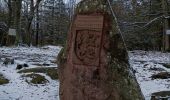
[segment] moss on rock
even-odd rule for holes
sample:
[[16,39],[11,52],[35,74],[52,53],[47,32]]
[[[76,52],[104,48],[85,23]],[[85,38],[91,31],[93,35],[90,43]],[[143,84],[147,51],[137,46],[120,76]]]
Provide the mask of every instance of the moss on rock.
[[1,73],[0,75],[0,85],[7,84],[9,83],[9,80],[5,78],[4,77]]
[[[32,84],[44,84],[48,82],[48,81],[44,76],[37,74],[33,73],[33,74],[24,75],[21,77],[26,77],[27,78],[26,81],[27,83]],[[28,79],[29,78],[31,79]]]
[[52,78],[50,79],[57,80],[58,80],[58,69],[55,67],[39,67],[37,68],[25,69],[18,72],[19,73],[29,73],[33,72],[36,73],[44,73],[49,76]]

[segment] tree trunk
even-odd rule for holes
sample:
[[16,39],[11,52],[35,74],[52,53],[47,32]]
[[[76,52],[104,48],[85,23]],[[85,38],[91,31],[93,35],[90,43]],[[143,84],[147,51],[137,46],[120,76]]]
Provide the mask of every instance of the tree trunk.
[[37,7],[36,16],[36,46],[40,45],[39,44],[39,9]]
[[86,0],[81,2],[78,6],[77,10],[77,14],[75,17],[68,35],[67,44],[65,48],[61,51],[58,57],[59,72],[60,86],[60,100],[145,100],[142,94],[138,84],[129,64],[128,60],[128,56],[125,45],[119,30],[116,19],[111,18],[110,12],[108,9],[109,5],[106,5],[106,0]]
[[132,3],[133,10],[135,17],[137,14],[137,0],[133,0],[131,1]]
[[[166,30],[170,29],[169,28],[168,19],[166,18],[164,18],[164,25],[163,23],[164,27],[163,25],[164,32],[163,37],[163,44],[164,50],[170,50],[170,36],[166,34]],[[168,7],[167,0],[162,0],[162,4],[163,12],[164,16],[168,16]]]
[[20,32],[21,28],[20,24],[21,10],[22,4],[22,0],[14,0],[15,4],[15,15],[14,19],[15,17],[14,21],[14,25],[16,29],[17,34],[16,35],[16,45],[20,40]]
[[26,43],[29,47],[31,44],[31,27],[32,21],[28,21],[26,27],[26,37],[27,35],[26,39]]
[[27,38],[26,42],[30,47],[31,43],[32,39],[31,41],[32,33],[31,35],[32,31],[31,32],[32,28],[31,30],[32,26],[31,28],[32,21],[33,19],[35,14],[35,10],[38,9],[39,5],[42,0],[37,0],[35,5],[34,0],[31,0],[30,9],[29,15],[27,21],[26,30]]
[[8,28],[12,27],[11,26],[12,16],[12,4],[11,0],[8,0],[7,5],[8,3],[8,8],[9,12],[8,15]]

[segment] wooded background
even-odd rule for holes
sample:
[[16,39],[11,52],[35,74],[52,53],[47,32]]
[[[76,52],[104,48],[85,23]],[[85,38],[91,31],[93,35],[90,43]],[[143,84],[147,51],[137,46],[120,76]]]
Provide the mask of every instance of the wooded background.
[[[0,35],[7,33],[8,28],[12,28],[16,29],[17,33],[15,44],[21,43],[29,45],[43,45],[47,44],[58,45],[63,45],[65,42],[70,23],[73,17],[75,6],[76,8],[76,0],[67,0],[67,2],[62,0],[0,0],[0,13],[1,31],[2,31]],[[165,33],[167,29],[169,29],[170,18],[169,13],[170,15],[170,0],[112,0],[112,6],[118,20],[119,25],[122,31],[127,45],[129,50],[139,49],[142,50],[169,50],[169,36]],[[5,40],[4,37],[0,36],[1,42]],[[3,27],[7,25],[7,28]]]
[[75,0],[70,0],[66,3],[62,0],[1,0],[0,3],[0,20],[3,24],[7,25],[8,28],[11,28],[16,29],[17,33],[16,39],[16,43],[22,43],[30,45],[38,45],[51,44],[55,45],[60,44],[61,46],[65,40],[70,21],[71,21],[74,9],[75,4]]

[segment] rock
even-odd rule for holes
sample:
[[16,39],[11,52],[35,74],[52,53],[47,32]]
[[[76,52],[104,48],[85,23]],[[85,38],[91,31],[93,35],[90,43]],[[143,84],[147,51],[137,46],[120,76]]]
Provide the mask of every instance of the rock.
[[29,65],[27,64],[23,64],[23,67],[29,67]]
[[29,47],[27,44],[19,43],[18,42],[18,46],[21,47]]
[[0,85],[8,84],[9,82],[8,78],[7,80],[0,72]]
[[144,64],[144,68],[145,68],[150,64]]
[[[81,5],[83,9],[78,9],[81,13],[76,14],[68,35],[67,44],[61,52],[58,57],[59,75],[60,85],[60,100],[144,100],[143,96],[134,75],[131,70],[129,65],[128,60],[127,52],[125,48],[121,37],[116,28],[116,26],[109,13],[105,12],[100,12],[98,13],[91,10],[87,11],[90,9],[89,5],[98,10],[102,8],[106,6],[97,3],[105,2],[105,0],[83,0]],[[100,5],[99,9],[97,8],[99,4]],[[81,11],[86,11],[82,13]]]
[[3,62],[4,65],[13,64],[15,63],[14,60],[15,59],[5,58],[5,60]]
[[148,70],[160,71],[165,71],[165,69],[161,68],[152,67]]
[[43,66],[50,66],[50,64],[43,63]]
[[18,70],[22,69],[23,67],[23,65],[18,64],[16,68]]
[[160,72],[162,73],[155,74],[150,77],[153,79],[166,79],[170,78],[170,73],[168,72]]
[[15,63],[13,58],[11,61],[11,64],[14,64]]
[[170,91],[160,91],[162,92],[158,92],[152,93],[151,98],[151,100],[169,100],[170,98]]
[[23,64],[18,64],[16,68],[18,70],[22,69],[23,68],[29,67],[29,65],[25,63]]
[[34,73],[32,74],[25,75],[22,77],[31,78],[31,81],[30,79],[26,79],[26,81],[27,83],[36,85],[37,84],[44,84],[48,83],[48,81],[44,76],[37,74]]
[[2,58],[0,58],[0,62],[3,62]]
[[169,68],[170,68],[170,64],[162,64],[164,67]]

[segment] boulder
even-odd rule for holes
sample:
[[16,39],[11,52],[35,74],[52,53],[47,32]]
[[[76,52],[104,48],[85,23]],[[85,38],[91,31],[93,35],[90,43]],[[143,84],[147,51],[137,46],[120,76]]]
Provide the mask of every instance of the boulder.
[[23,65],[19,64],[18,64],[16,68],[16,70],[19,70],[23,68]]
[[152,93],[151,98],[151,100],[169,100],[170,98],[170,91],[162,91],[158,92]]
[[23,64],[18,64],[16,68],[17,70],[21,70],[20,69],[29,67],[29,65],[25,63]]
[[5,58],[5,60],[3,62],[4,65],[12,64],[16,63],[15,62],[13,58]]
[[170,78],[170,73],[168,72],[160,72],[160,73],[152,75],[151,78],[154,79],[166,79]]
[[[102,7],[106,7],[105,2],[105,0],[86,0],[81,2],[77,9],[77,13],[71,26],[68,34],[67,45],[63,48],[58,56],[59,73],[60,87],[60,100],[144,100],[142,93],[129,65],[127,52],[124,45],[122,38],[118,31],[114,21],[109,12]],[[90,7],[95,8],[97,11],[90,10]]]
[[24,63],[23,66],[24,67],[29,67],[29,65]]

